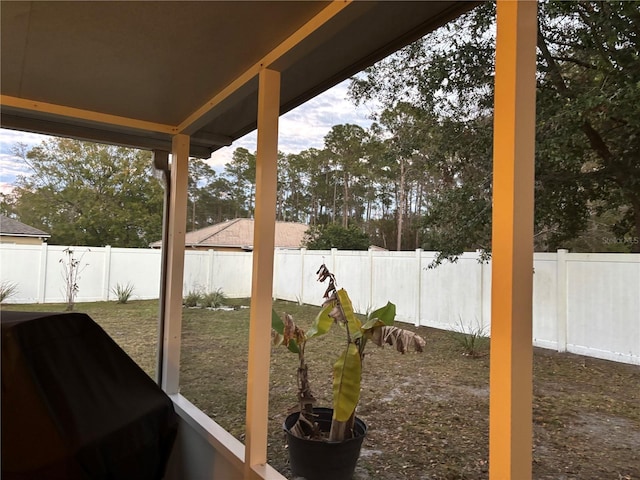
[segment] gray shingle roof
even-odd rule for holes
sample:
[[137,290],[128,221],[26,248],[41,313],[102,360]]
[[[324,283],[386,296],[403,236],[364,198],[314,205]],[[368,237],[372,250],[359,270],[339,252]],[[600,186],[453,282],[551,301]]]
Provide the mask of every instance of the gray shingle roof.
[[50,234],[3,215],[0,215],[0,235],[15,236],[40,237],[50,237]]

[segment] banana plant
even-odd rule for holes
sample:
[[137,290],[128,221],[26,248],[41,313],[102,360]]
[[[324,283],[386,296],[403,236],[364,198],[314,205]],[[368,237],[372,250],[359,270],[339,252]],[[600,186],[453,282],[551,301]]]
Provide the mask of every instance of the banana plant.
[[319,282],[330,281],[325,292],[323,305],[311,326],[306,332],[296,325],[292,317],[286,314],[283,320],[274,311],[272,319],[272,335],[274,344],[283,344],[291,351],[298,354],[300,363],[298,369],[298,401],[301,414],[299,421],[311,426],[314,432],[312,411],[315,400],[311,392],[308,376],[308,371],[304,356],[305,343],[311,339],[327,334],[335,324],[341,329],[346,339],[345,346],[333,366],[333,416],[328,441],[339,441],[349,438],[352,434],[356,408],[359,401],[363,358],[366,345],[370,341],[379,346],[389,344],[402,353],[411,350],[422,352],[425,342],[423,338],[410,331],[393,326],[396,312],[395,304],[389,302],[383,307],[371,312],[363,323],[356,315],[346,289],[336,289],[335,277],[323,264],[317,272]]

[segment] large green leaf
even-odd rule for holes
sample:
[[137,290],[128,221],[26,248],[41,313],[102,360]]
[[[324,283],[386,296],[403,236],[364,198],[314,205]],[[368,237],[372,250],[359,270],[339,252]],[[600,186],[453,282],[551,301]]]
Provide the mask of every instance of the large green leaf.
[[324,306],[318,314],[314,320],[312,325],[307,332],[307,339],[317,336],[325,334],[329,331],[332,325],[334,320],[329,314],[335,306],[335,301],[332,301]]
[[385,306],[380,308],[376,310],[370,314],[370,318],[376,318],[382,321],[385,325],[389,326],[393,325],[395,319],[396,313],[396,307],[394,303],[388,302]]
[[352,340],[361,336],[361,327],[362,325],[359,319],[355,315],[351,301],[345,289],[339,289],[336,293],[345,318],[344,319],[348,327]]
[[368,333],[370,334],[373,329],[377,327],[382,327],[386,326],[382,321],[377,318],[372,318],[368,320],[367,320],[363,326],[362,325],[362,329],[363,333]]
[[360,393],[361,371],[361,360],[357,346],[351,342],[347,348],[339,358],[334,365],[333,390],[334,406],[334,420],[341,422],[347,422],[355,410],[359,399]]
[[285,334],[284,333],[284,323],[281,317],[272,309],[272,323],[271,325],[273,330],[274,330],[281,335]]
[[299,353],[300,351],[298,344],[295,339],[290,339],[287,345],[287,348],[293,353]]

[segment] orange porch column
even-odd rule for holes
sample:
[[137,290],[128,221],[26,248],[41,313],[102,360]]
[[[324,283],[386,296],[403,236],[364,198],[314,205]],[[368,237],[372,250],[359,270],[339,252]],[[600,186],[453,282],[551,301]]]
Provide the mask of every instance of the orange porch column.
[[245,463],[245,478],[253,478],[252,469],[266,464],[268,419],[269,375],[270,361],[274,247],[276,207],[278,136],[279,103],[280,91],[280,72],[262,68],[259,77],[257,131],[256,186],[254,239],[249,341],[246,416]]
[[179,380],[181,345],[182,307],[185,244],[187,201],[189,146],[190,136],[179,134],[172,137],[171,180],[168,221],[168,243],[161,248],[168,249],[166,269],[166,283],[164,303],[163,333],[162,346],[163,351],[162,360],[161,385],[167,394],[175,394],[179,392]]
[[533,253],[535,94],[537,11],[536,1],[528,0],[499,0],[497,8],[497,34],[495,80],[493,206],[492,257],[492,297],[490,383],[490,439],[489,472],[490,480],[530,480],[532,473],[532,309]]

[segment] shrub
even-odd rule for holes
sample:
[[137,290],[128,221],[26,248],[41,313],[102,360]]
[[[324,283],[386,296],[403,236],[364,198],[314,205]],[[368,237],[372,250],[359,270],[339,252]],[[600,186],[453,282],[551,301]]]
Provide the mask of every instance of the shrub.
[[452,331],[451,335],[462,349],[464,354],[473,358],[477,358],[488,354],[489,338],[486,333],[486,326],[478,324],[476,327],[465,327],[461,320],[458,324],[459,326],[457,331]]
[[133,284],[129,282],[124,286],[119,283],[114,287],[113,287],[112,291],[117,298],[117,303],[122,304],[126,304],[130,298],[133,292],[134,288]]
[[202,295],[200,292],[191,290],[187,294],[183,300],[183,305],[186,307],[190,308],[198,306],[201,303]]
[[0,303],[4,301],[12,296],[17,293],[18,289],[17,284],[13,282],[8,281],[4,281],[0,283]]
[[226,303],[227,298],[220,287],[216,290],[205,294],[201,297],[200,305],[204,308],[216,308],[220,307]]

